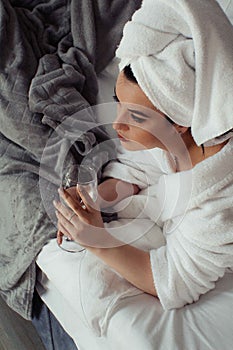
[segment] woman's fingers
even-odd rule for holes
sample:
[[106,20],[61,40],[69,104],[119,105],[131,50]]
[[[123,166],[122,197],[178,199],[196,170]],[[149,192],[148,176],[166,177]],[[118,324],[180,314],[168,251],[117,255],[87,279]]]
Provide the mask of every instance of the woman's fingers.
[[60,238],[61,237],[65,236],[68,237],[70,239],[72,239],[70,232],[68,232],[68,231],[59,219],[59,221],[57,225],[58,230]]
[[56,209],[55,213],[60,223],[62,222],[63,225],[66,229],[67,225],[73,226],[72,222],[71,222],[74,216],[74,212],[73,212],[62,204],[62,203],[54,201],[53,203]]
[[57,209],[56,211],[56,215],[58,220],[57,227],[60,232],[61,230],[61,234],[59,235],[63,235],[62,234],[67,236],[70,237],[70,232],[69,234],[70,229],[73,225],[70,221],[65,218]]
[[[70,239],[74,240],[74,236],[76,231],[75,225],[77,225],[77,223],[76,221],[75,223],[75,218],[77,222],[77,220],[78,218],[76,215],[72,217],[72,222],[65,217],[58,211],[56,211],[56,215],[58,220],[57,226],[58,230],[58,237],[59,243],[62,239],[63,235],[64,235]],[[74,223],[73,221],[74,220]]]
[[62,244],[62,242],[64,234],[59,230],[57,232],[57,241],[58,245]]
[[[56,209],[59,215],[60,212],[64,218],[69,222],[73,221],[73,220],[72,216],[73,218],[76,214],[76,216],[79,216],[79,212],[76,207],[70,209],[71,206],[69,207],[58,201],[53,201],[53,204]],[[65,198],[63,197],[62,197],[63,199]],[[57,216],[57,213],[56,214]]]
[[82,191],[77,185],[77,191],[84,205],[84,208],[82,204],[82,208],[90,212],[97,209],[97,205],[96,204],[92,199],[88,193],[88,192],[82,189]]
[[66,203],[76,214],[77,215],[82,216],[86,213],[85,212],[80,201],[74,200],[68,191],[61,188],[59,188],[58,192],[61,197]]

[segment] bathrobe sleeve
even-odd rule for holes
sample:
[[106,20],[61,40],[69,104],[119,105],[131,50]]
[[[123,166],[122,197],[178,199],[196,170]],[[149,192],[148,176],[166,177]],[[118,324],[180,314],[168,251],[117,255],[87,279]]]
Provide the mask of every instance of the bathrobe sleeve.
[[158,148],[152,150],[128,151],[123,148],[124,147],[119,146],[117,152],[117,158],[109,163],[105,168],[103,174],[103,178],[112,177],[133,184],[137,185],[140,189],[144,189],[151,185],[156,184],[159,180],[162,174],[167,173],[173,172],[172,165],[170,161],[167,157],[167,153],[162,150]]
[[[183,216],[173,221],[174,230],[166,234],[166,245],[150,251],[151,264],[155,287],[162,305],[164,309],[178,308],[190,303],[197,301],[201,295],[207,292],[215,287],[215,282],[222,277],[228,268],[232,269],[233,265],[233,199],[232,195],[229,196],[228,189],[225,190],[208,200],[199,205],[194,209],[187,211]],[[170,226],[171,222],[164,227]]]

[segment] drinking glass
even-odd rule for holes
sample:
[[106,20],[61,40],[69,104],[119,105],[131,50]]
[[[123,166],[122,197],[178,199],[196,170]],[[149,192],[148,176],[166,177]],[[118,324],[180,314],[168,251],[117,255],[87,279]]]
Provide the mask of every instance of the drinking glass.
[[[82,165],[72,165],[65,169],[63,173],[62,180],[62,184],[63,188],[68,189],[72,187],[72,195],[76,195],[78,200],[79,200],[85,210],[85,206],[78,196],[77,187],[81,190],[86,191],[94,202],[97,200],[98,193],[97,190],[97,173],[95,169],[90,165],[80,164]],[[75,252],[80,252],[86,250],[82,246],[65,236],[63,236],[62,243],[58,246],[63,250],[74,253]]]

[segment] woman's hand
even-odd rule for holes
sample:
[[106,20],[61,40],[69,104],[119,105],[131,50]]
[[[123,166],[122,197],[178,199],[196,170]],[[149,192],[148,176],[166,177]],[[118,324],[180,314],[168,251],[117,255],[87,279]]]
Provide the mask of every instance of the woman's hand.
[[82,202],[73,199],[71,195],[68,191],[60,190],[59,193],[62,198],[67,204],[69,208],[59,202],[54,202],[56,213],[58,220],[58,229],[61,235],[58,235],[58,244],[61,239],[63,234],[65,234],[72,239],[89,250],[134,285],[144,291],[155,296],[157,295],[152,276],[149,253],[138,249],[130,245],[126,245],[115,238],[105,230],[100,211],[98,205],[93,202],[86,192],[78,192]]
[[59,189],[59,193],[61,197],[65,202],[68,205],[66,206],[59,202],[53,202],[56,209],[56,215],[58,219],[58,229],[57,240],[60,245],[62,241],[62,236],[64,235],[84,246],[91,245],[91,246],[96,245],[98,231],[104,231],[104,226],[102,218],[101,213],[98,206],[90,197],[87,192],[81,191],[77,188],[77,198],[81,198],[81,201],[75,199],[74,195],[67,190]]

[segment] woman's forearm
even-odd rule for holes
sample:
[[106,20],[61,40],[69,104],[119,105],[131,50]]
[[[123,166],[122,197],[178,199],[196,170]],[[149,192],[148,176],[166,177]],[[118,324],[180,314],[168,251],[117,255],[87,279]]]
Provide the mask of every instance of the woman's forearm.
[[154,296],[158,296],[154,285],[151,267],[149,253],[138,249],[132,246],[128,245],[122,245],[122,246],[111,248],[88,248],[91,252],[97,256],[127,280],[135,286],[145,292]]

